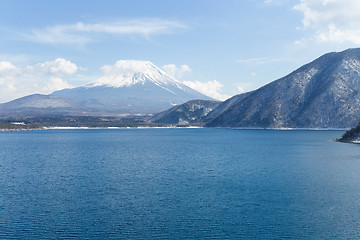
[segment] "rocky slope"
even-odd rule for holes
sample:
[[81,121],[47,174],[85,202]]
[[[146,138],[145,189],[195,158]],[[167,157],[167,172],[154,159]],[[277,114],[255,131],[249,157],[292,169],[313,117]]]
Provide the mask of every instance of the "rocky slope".
[[349,143],[360,143],[360,122],[356,127],[352,128],[344,133],[340,139],[336,139],[336,141],[340,142]]
[[204,122],[208,122],[220,115],[224,112],[230,108],[235,104],[243,99],[248,96],[252,92],[246,92],[248,93],[243,93],[232,97],[223,102],[222,102],[212,111],[207,114],[204,118]]
[[204,118],[222,103],[218,101],[204,100],[192,100],[180,105],[176,106],[165,111],[157,114],[152,117],[149,121],[155,123],[174,124],[181,125],[196,124],[200,124],[204,123]]
[[233,98],[233,104],[221,113],[207,123],[206,127],[229,127],[262,128],[279,128],[283,127],[306,128],[348,128],[357,124],[360,118],[360,49],[349,49],[343,52],[326,54],[286,76],[245,95],[240,95]]

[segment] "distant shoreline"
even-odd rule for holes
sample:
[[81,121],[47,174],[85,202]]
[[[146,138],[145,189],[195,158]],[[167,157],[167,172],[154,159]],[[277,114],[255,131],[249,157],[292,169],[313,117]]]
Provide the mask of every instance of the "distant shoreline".
[[[17,131],[23,131],[46,130],[88,130],[95,129],[93,130],[100,129],[195,129],[206,128],[208,127],[196,126],[149,126],[129,127],[131,126],[125,127],[88,127],[84,126],[80,127],[64,126],[55,126],[53,127],[48,127],[26,128],[3,129],[0,129],[0,132]],[[208,128],[211,129],[222,129],[245,130],[266,130],[287,131],[346,131],[350,128],[234,128],[226,127],[222,128],[217,126],[216,128]]]

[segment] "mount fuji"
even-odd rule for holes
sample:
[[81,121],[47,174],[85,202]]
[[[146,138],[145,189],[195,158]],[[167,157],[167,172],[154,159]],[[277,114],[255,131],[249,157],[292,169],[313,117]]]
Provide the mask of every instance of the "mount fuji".
[[143,114],[153,113],[165,110],[175,105],[181,104],[190,100],[197,99],[211,100],[213,99],[200,93],[171,77],[165,72],[148,61],[130,60],[120,60],[113,66],[104,66],[102,70],[105,76],[92,83],[77,88],[60,90],[50,94],[53,96],[58,96],[71,101],[81,106],[91,112],[108,113],[129,113],[134,114],[138,113]]
[[104,76],[93,82],[84,86],[56,91],[49,95],[44,95],[36,94],[23,97],[4,104],[0,104],[0,115],[27,115],[31,114],[38,115],[64,114],[66,113],[74,115],[107,115],[130,114],[150,114],[159,112],[194,99],[213,100],[213,99],[198,92],[170,76],[165,72],[148,61],[130,60],[119,60],[115,65],[109,66],[104,66],[102,69]]

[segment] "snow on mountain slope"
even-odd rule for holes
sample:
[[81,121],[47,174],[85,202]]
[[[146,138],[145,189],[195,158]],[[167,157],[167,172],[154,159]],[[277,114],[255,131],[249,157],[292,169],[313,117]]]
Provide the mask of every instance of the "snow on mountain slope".
[[52,95],[60,96],[75,102],[86,108],[94,112],[129,113],[153,113],[165,110],[175,105],[181,104],[190,100],[198,99],[211,100],[212,99],[194,90],[169,76],[165,72],[148,61],[128,60],[120,60],[114,65],[104,66],[102,69],[104,76],[94,82],[81,87],[70,89],[66,89],[54,92]]
[[129,87],[136,84],[145,84],[145,82],[149,81],[160,87],[161,87],[170,91],[166,86],[172,85],[177,87],[181,89],[185,89],[183,84],[167,75],[164,71],[157,67],[149,61],[131,60],[118,60],[114,66],[105,66],[101,69],[105,75],[95,82],[86,86],[89,87],[96,87],[100,86],[113,87]]
[[310,63],[305,65],[286,76],[276,81],[270,83],[248,94],[234,103],[227,109],[206,124],[209,127],[268,127],[272,128],[285,127],[308,128],[345,128],[353,126],[360,120],[360,48],[357,49],[349,49],[345,51],[337,53],[333,52],[324,55]]

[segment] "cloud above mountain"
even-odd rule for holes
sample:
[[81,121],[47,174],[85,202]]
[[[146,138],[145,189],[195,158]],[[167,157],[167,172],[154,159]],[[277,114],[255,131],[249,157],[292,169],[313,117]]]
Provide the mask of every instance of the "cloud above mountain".
[[137,60],[118,60],[112,65],[103,65],[100,69],[103,75],[90,85],[96,86],[100,86],[105,85],[116,87],[129,86],[133,84],[138,79],[134,79],[134,74],[143,74],[154,79],[158,79],[163,78],[165,73],[163,72],[149,61]]
[[188,65],[182,65],[179,67],[178,67],[174,64],[166,64],[168,65],[164,65],[162,68],[168,75],[176,79],[181,79],[185,74],[190,73],[191,73],[192,70],[191,69]]
[[35,93],[47,94],[57,90],[73,87],[63,78],[66,76],[74,75],[78,70],[78,66],[70,61],[62,58],[58,58],[52,61],[48,61],[24,67],[19,67],[8,61],[0,61],[0,87],[1,91],[0,98],[0,102],[8,101],[16,98]]
[[39,63],[34,66],[28,66],[26,71],[41,72],[57,76],[70,75],[71,75],[76,73],[78,69],[77,65],[68,60],[66,60],[63,58],[58,58],[52,61],[48,61],[43,63]]
[[184,84],[198,91],[199,92],[211,97],[215,99],[221,100],[225,100],[229,98],[231,96],[222,93],[222,91],[223,85],[219,82],[216,80],[211,81],[204,82],[198,81],[183,81]]
[[359,1],[355,0],[301,0],[300,3],[295,6],[294,9],[302,13],[303,17],[302,22],[304,31],[310,31],[312,40],[319,42],[326,42],[341,43],[348,42],[356,44],[360,44],[360,14],[359,16],[360,8]]
[[174,64],[167,64],[162,67],[163,70],[170,76],[176,79],[177,79],[189,87],[203,94],[218,100],[224,100],[230,97],[230,96],[222,93],[222,91],[223,85],[219,82],[217,80],[207,81],[205,81],[207,82],[195,80],[197,81],[184,80],[182,79],[185,74],[191,74],[192,72],[191,68],[187,65],[186,64],[179,66],[179,67]]
[[[78,86],[70,84],[78,77],[78,72],[83,69],[70,61],[63,58],[58,58],[51,61],[40,62],[33,65],[24,66],[17,66],[9,61],[0,61],[0,103],[8,101],[34,93],[48,94],[61,89],[76,87]],[[86,79],[93,79],[89,86],[109,85],[118,87],[132,85],[134,80],[133,78],[134,74],[141,73],[149,76],[160,81],[174,79],[199,92],[215,99],[224,100],[231,96],[222,93],[223,84],[216,80],[209,81],[185,80],[181,78],[186,75],[191,78],[192,69],[186,64],[179,66],[172,64],[164,65],[161,70],[148,61],[134,60],[119,60],[111,65],[105,65],[100,68],[101,76],[87,76]]]

